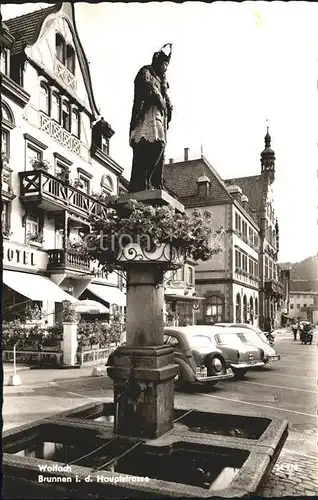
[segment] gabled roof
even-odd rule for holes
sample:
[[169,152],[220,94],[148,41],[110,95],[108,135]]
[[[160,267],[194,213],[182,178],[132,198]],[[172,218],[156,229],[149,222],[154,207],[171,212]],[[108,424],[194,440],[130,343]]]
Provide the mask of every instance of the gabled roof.
[[227,179],[223,182],[228,186],[232,184],[238,185],[242,190],[242,194],[248,197],[250,208],[253,210],[259,210],[260,202],[262,198],[263,181],[261,175],[256,175],[254,176],[243,177],[232,179]]
[[48,15],[59,11],[63,3],[59,3],[49,7],[36,11],[17,17],[5,21],[5,23],[15,40],[11,52],[12,55],[16,55],[23,52],[25,46],[34,44],[39,36],[42,25]]
[[71,23],[70,28],[74,39],[74,43],[77,55],[83,76],[91,108],[95,119],[99,116],[99,111],[96,104],[93,91],[89,65],[87,58],[78,34],[75,21],[75,17],[74,4],[69,2],[61,2],[47,8],[39,10],[17,17],[5,21],[6,24],[15,40],[11,51],[11,55],[22,54],[26,46],[32,46],[38,39],[43,24],[46,18],[51,14],[59,12],[63,8],[64,13]]
[[215,204],[232,203],[233,199],[227,190],[225,183],[205,157],[203,157],[197,159],[173,163],[166,164],[164,168],[164,183],[168,190],[176,195],[186,206],[201,199],[197,195],[197,180],[204,175],[210,179],[211,185],[211,194],[202,198],[202,203],[208,205],[211,203]]

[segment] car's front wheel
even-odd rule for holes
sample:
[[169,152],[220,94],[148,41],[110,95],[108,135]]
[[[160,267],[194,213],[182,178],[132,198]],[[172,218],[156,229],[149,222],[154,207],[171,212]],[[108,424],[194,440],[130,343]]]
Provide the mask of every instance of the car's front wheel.
[[233,368],[233,370],[234,374],[237,379],[243,379],[245,376],[248,370],[247,369],[237,368]]
[[206,357],[205,362],[206,367],[207,365],[208,376],[213,376],[222,375],[226,374],[226,364],[224,358],[217,354],[210,354]]

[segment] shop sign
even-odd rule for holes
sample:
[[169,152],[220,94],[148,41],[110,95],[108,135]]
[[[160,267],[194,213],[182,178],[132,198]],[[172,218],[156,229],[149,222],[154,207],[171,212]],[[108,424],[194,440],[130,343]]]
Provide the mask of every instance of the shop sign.
[[35,249],[29,246],[17,243],[11,242],[3,241],[3,266],[15,268],[22,268],[38,270],[46,270],[47,268],[48,257],[46,252]]

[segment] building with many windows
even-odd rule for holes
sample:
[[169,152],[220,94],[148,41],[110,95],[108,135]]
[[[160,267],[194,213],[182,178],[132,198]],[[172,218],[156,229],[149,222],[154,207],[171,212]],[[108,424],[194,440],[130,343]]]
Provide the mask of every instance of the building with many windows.
[[32,303],[42,308],[42,315],[51,324],[60,317],[61,303],[70,297],[85,298],[89,296],[109,307],[125,308],[125,298],[122,276],[113,273],[106,278],[85,258],[76,249],[76,243],[81,241],[90,230],[88,216],[92,213],[102,216],[105,212],[104,197],[126,191],[127,181],[122,177],[123,169],[111,156],[110,142],[114,132],[108,122],[101,117],[95,101],[88,62],[77,31],[73,4],[65,2],[6,21],[2,25],[1,35],[2,153],[2,219],[5,311],[4,316],[18,310],[18,304]]
[[189,150],[185,148],[183,161],[176,162],[172,159],[165,166],[164,177],[166,185],[170,192],[184,204],[189,214],[196,208],[210,210],[213,214],[213,223],[215,227],[222,225],[225,229],[221,252],[208,261],[199,263],[196,268],[195,288],[197,295],[204,298],[197,316],[197,322],[208,324],[222,321],[231,322],[248,322],[269,329],[277,324],[277,310],[282,294],[282,286],[278,278],[277,260],[279,240],[277,219],[275,218],[273,193],[271,187],[274,180],[274,153],[270,147],[270,138],[268,131],[265,138],[265,148],[261,155],[261,175],[224,180],[202,154],[200,158],[189,159]]

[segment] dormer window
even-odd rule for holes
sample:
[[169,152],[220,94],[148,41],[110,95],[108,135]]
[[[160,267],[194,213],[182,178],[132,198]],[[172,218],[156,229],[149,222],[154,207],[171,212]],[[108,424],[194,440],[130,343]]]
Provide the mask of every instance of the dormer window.
[[66,66],[71,73],[74,74],[75,74],[75,53],[73,48],[71,45],[67,45],[66,48]]
[[65,42],[63,36],[58,33],[56,33],[56,56],[58,60],[64,64],[65,64]]
[[41,82],[40,87],[40,110],[44,112],[48,115],[49,113],[49,90],[47,85],[43,82]]
[[103,136],[101,138],[101,149],[105,154],[109,155],[109,139]]

